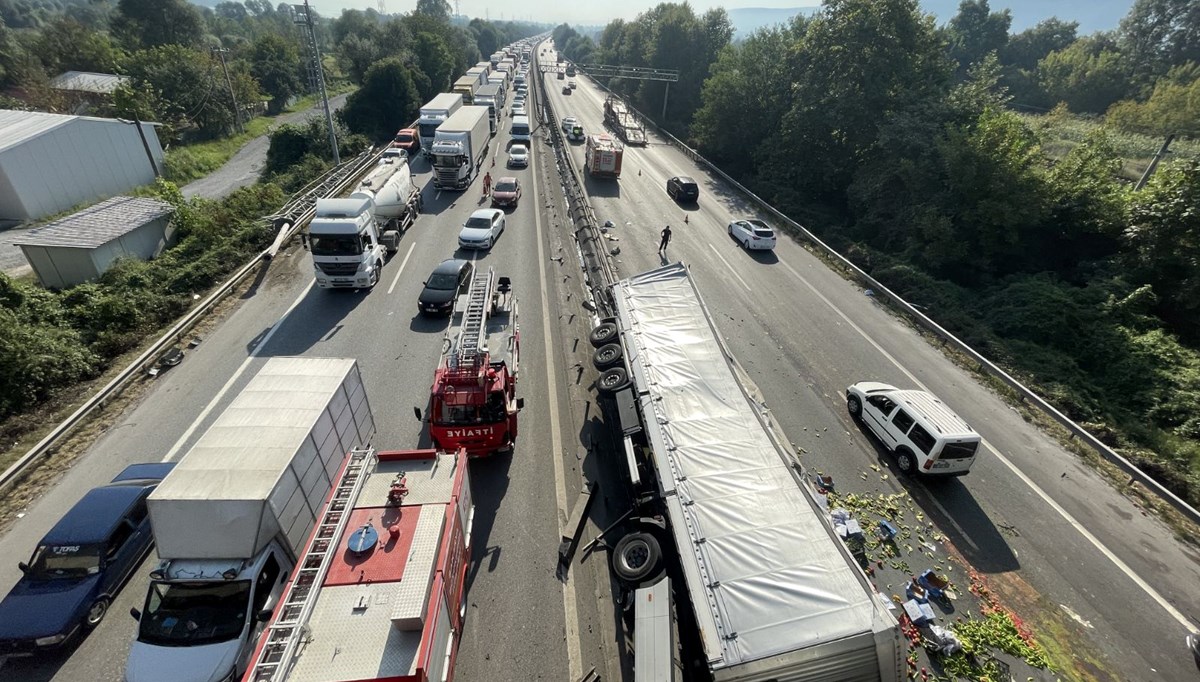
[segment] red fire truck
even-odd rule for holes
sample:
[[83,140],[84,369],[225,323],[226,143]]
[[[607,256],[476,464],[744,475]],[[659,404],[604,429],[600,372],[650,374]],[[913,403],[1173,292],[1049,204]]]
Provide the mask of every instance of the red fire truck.
[[471,457],[512,450],[516,439],[518,414],[523,405],[523,399],[515,397],[519,360],[519,336],[518,307],[509,277],[496,277],[492,267],[484,271],[476,271],[467,292],[456,302],[431,390],[431,401],[427,420],[434,447],[451,451],[463,447]]
[[357,449],[347,454],[303,554],[263,635],[241,682],[296,682],[318,680],[369,682],[447,682],[452,681],[465,610],[464,589],[474,508],[465,453],[447,454],[433,450],[383,451]]

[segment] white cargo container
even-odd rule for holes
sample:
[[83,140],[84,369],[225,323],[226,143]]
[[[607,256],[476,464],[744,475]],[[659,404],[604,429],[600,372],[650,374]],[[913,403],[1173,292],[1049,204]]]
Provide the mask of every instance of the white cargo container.
[[181,682],[231,679],[245,669],[258,634],[282,594],[284,578],[290,573],[311,532],[347,452],[370,443],[376,429],[359,370],[353,359],[272,358],[233,400],[148,499],[148,510],[161,564],[154,570],[144,609],[133,612],[140,625],[127,662],[125,677],[128,682],[170,679]]

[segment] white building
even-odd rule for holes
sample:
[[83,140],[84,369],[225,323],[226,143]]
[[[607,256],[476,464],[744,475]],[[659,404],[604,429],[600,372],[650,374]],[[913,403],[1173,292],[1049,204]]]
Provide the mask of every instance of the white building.
[[169,222],[174,209],[170,204],[154,198],[117,196],[47,225],[30,230],[15,240],[41,282],[46,288],[63,289],[97,278],[107,270],[115,260],[122,257],[153,258],[171,243],[174,231]]
[[132,121],[22,111],[0,110],[0,221],[30,221],[113,196],[153,181],[156,167],[161,168],[163,153],[153,123],[142,123],[145,145]]

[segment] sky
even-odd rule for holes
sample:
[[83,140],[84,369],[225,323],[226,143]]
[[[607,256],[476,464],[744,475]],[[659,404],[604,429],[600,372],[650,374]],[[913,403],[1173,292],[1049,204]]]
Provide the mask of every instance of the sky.
[[[575,26],[603,26],[616,17],[631,20],[641,13],[659,4],[660,0],[605,0],[601,2],[585,2],[560,0],[458,0],[458,11],[466,16],[500,20],[528,20],[557,24],[565,22]],[[1048,16],[1056,15],[1061,19],[1080,21],[1080,33],[1113,29],[1120,17],[1126,13],[1134,0],[990,0],[993,10],[1008,6],[1019,6],[1014,12],[1013,30],[1020,30]],[[310,0],[313,7],[326,16],[336,16],[344,9],[379,9],[381,1],[387,14],[409,12],[416,7],[416,0]],[[727,8],[790,8],[819,7],[819,0],[690,0],[698,14],[718,5]],[[958,0],[920,0],[926,11],[950,10],[946,16],[938,16],[939,23],[947,21],[957,8]],[[456,0],[448,0],[453,7]]]

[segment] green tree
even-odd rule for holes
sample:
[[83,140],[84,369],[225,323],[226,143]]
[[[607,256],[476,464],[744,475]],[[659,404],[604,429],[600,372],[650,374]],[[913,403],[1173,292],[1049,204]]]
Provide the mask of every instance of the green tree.
[[480,54],[486,57],[491,55],[504,45],[505,41],[499,30],[492,24],[475,18],[471,23],[471,27],[476,33],[476,43],[479,50]]
[[965,77],[970,67],[980,62],[988,54],[1003,49],[1007,42],[1012,19],[1009,9],[998,12],[991,12],[988,0],[961,0],[957,14],[950,19],[944,31],[949,47],[951,57],[958,65],[958,75]]
[[452,8],[447,0],[417,0],[415,13],[425,15],[441,22],[449,22],[452,12]]
[[183,0],[118,0],[116,14],[112,22],[113,31],[122,38],[126,45],[132,49],[174,44],[188,46],[200,44],[204,34],[202,17],[195,6]]
[[43,27],[34,43],[36,52],[49,74],[54,75],[70,70],[75,70],[106,73],[113,73],[123,58],[122,52],[109,38],[107,34],[89,28],[71,18],[61,18]]
[[382,43],[369,36],[350,35],[339,43],[339,53],[345,64],[347,72],[353,82],[361,84],[369,68],[385,56],[385,51]]
[[301,62],[298,47],[295,42],[274,34],[268,34],[259,38],[252,47],[249,54],[250,72],[257,81],[265,93],[272,97],[267,110],[274,115],[283,109],[289,99],[300,92],[303,84],[300,75]]
[[1105,119],[1107,123],[1125,130],[1156,135],[1176,134],[1194,138],[1200,136],[1200,66],[1190,63],[1175,68],[1157,81],[1148,100],[1144,102],[1125,100],[1118,102],[1108,109]]
[[1037,69],[1039,62],[1052,52],[1065,49],[1076,40],[1078,24],[1074,22],[1064,22],[1056,18],[1049,18],[1026,30],[1011,36],[998,54],[1001,63],[1004,67],[1004,75],[1001,83],[1013,97],[1014,104],[1043,108],[1054,106],[1039,83]]
[[1200,211],[1195,210],[1200,204],[1200,161],[1191,161],[1161,170],[1143,190],[1132,197],[1125,239],[1130,249],[1129,262],[1139,280],[1151,285],[1159,297],[1158,314],[1181,333],[1194,340],[1200,339]]
[[414,39],[413,50],[419,70],[427,77],[429,90],[421,92],[421,101],[429,101],[435,95],[446,90],[451,85],[451,76],[454,72],[454,61],[443,40],[438,35],[427,32],[419,32]]
[[397,58],[392,57],[378,62],[367,71],[362,87],[350,95],[339,115],[351,132],[362,134],[375,141],[388,139],[416,117],[421,103],[409,69]]
[[1072,111],[1080,113],[1103,113],[1108,107],[1128,94],[1130,86],[1130,74],[1122,55],[1100,39],[1087,38],[1077,40],[1065,49],[1052,52],[1038,63],[1039,84],[1052,102],[1065,102]]
[[1156,76],[1166,74],[1171,68],[1190,62],[1200,63],[1200,8],[1194,0],[1136,0],[1128,15],[1122,20],[1118,34],[1118,44],[1129,60],[1134,75],[1144,85],[1150,85]]

